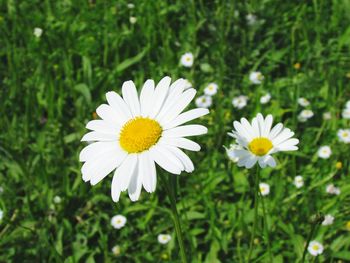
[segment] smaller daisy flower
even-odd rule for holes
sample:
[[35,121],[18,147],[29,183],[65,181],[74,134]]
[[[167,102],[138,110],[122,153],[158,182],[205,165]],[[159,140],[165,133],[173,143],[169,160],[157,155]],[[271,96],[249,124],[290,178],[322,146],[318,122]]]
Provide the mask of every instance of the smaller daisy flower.
[[4,214],[2,210],[0,208],[0,220],[1,222],[3,218],[3,214]]
[[251,82],[251,83],[256,85],[261,84],[264,79],[264,75],[260,72],[258,71],[256,72],[251,72],[249,76],[249,78]]
[[327,216],[326,214],[322,223],[323,226],[327,226],[333,224],[335,218],[333,218],[335,217],[329,214],[327,214]]
[[185,90],[189,89],[193,87],[192,83],[188,80],[186,79],[184,79],[184,83],[185,81],[184,86],[184,90]]
[[270,186],[266,183],[260,183],[259,185],[259,189],[262,196],[267,196],[270,192]]
[[126,217],[122,215],[116,215],[112,217],[111,221],[111,225],[116,229],[120,229],[124,227],[127,221]]
[[196,106],[202,108],[209,108],[212,104],[212,100],[211,96],[203,95],[199,97],[195,100],[195,102]]
[[212,96],[216,94],[218,89],[218,85],[215,83],[209,83],[207,87],[204,89],[204,93],[207,95]]
[[301,122],[306,122],[306,121],[314,116],[314,113],[310,110],[302,110],[298,116],[298,120]]
[[306,107],[310,105],[310,103],[306,98],[300,97],[302,98],[298,98],[298,104],[303,107]]
[[332,117],[330,112],[326,112],[324,113],[323,114],[323,119],[326,120],[330,120]]
[[158,242],[161,244],[166,244],[171,240],[171,236],[167,234],[159,234],[158,237]]
[[194,58],[192,53],[188,52],[186,53],[181,56],[181,60],[180,60],[182,65],[185,67],[192,67],[192,66],[194,62]]
[[247,105],[248,97],[243,95],[239,95],[241,96],[235,97],[233,98],[232,103],[235,108],[240,109],[244,108]]
[[267,94],[261,97],[260,99],[260,103],[262,104],[266,104],[270,101],[271,97],[271,95],[272,94],[268,93]]
[[131,9],[135,8],[135,5],[132,3],[128,3],[127,6],[130,10]]
[[239,158],[236,154],[235,150],[239,150],[243,148],[242,147],[238,145],[234,144],[232,144],[231,143],[230,148],[226,148],[225,146],[227,156],[228,156],[230,160],[236,163],[237,161],[238,163]]
[[257,16],[253,14],[247,14],[246,17],[247,24],[251,26],[255,24],[256,24],[257,20]]
[[317,256],[321,254],[322,254],[324,249],[322,244],[316,241],[311,241],[309,244],[308,248],[308,252],[313,256]]
[[350,129],[339,129],[337,133],[337,135],[340,141],[346,143],[350,143]]
[[132,24],[135,24],[137,22],[137,18],[132,16],[129,18],[129,22]]
[[294,184],[297,188],[301,188],[304,184],[304,181],[302,176],[300,175],[299,175],[295,177],[294,180]]
[[34,32],[33,33],[35,37],[40,38],[43,32],[44,31],[40,28],[36,27],[35,29],[34,27]]
[[272,115],[267,115],[265,119],[260,113],[249,123],[247,119],[242,118],[240,122],[234,121],[233,125],[235,129],[229,135],[236,139],[236,143],[242,147],[242,150],[234,150],[234,154],[240,159],[237,164],[240,168],[243,166],[249,169],[253,167],[257,162],[263,169],[267,166],[274,167],[276,166],[276,161],[271,155],[280,151],[294,151],[298,149],[297,145],[300,140],[293,138],[294,134],[289,128],[284,128],[282,123],[279,123],[272,128],[273,119]]
[[350,119],[350,108],[345,108],[342,112],[342,117],[345,119]]
[[322,158],[323,159],[327,159],[331,156],[332,152],[330,147],[328,146],[321,146],[318,151],[318,157]]
[[112,252],[114,255],[115,256],[119,256],[121,252],[120,246],[119,245],[115,245],[114,247],[113,245]]
[[326,192],[333,195],[339,195],[341,193],[340,188],[336,187],[335,186],[334,184],[330,184],[326,186]]
[[54,203],[58,204],[61,203],[61,197],[59,196],[55,196],[53,199]]

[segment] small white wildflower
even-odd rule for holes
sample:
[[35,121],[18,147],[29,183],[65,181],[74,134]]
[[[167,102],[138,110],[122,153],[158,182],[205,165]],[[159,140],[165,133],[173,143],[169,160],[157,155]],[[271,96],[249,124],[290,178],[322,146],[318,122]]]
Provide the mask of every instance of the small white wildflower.
[[344,109],[343,109],[342,113],[342,117],[345,119],[350,119],[350,108],[346,108]]
[[270,186],[266,183],[260,183],[259,185],[259,189],[262,196],[267,196],[270,192]]
[[326,192],[330,194],[337,195],[339,195],[341,193],[340,188],[334,186],[334,184],[330,184],[326,186]]
[[130,10],[131,9],[135,8],[135,5],[132,3],[128,3],[127,6]]
[[61,203],[61,197],[59,196],[55,196],[53,199],[54,203],[58,204]]
[[324,249],[322,244],[316,241],[311,241],[309,244],[308,248],[308,252],[313,256],[317,256],[321,254],[322,254]]
[[304,184],[304,181],[302,176],[300,175],[299,175],[295,177],[294,180],[294,184],[297,188],[301,188]]
[[324,113],[323,114],[323,119],[326,120],[330,120],[332,117],[330,112],[326,112]]
[[350,109],[350,100],[348,100],[345,105],[345,108]]
[[209,83],[205,89],[204,88],[204,93],[207,95],[212,96],[216,94],[218,89],[218,85],[215,83]]
[[194,62],[194,58],[192,53],[188,52],[186,53],[181,56],[181,61],[180,59],[181,64],[185,67],[192,67],[192,66]]
[[264,79],[264,75],[260,72],[258,71],[256,72],[251,72],[249,76],[249,78],[251,82],[251,83],[256,85],[261,84]]
[[272,94],[268,93],[267,94],[261,97],[260,99],[260,103],[262,104],[266,104],[270,101],[271,97],[271,95]]
[[40,38],[43,32],[43,30],[41,28],[37,27],[35,29],[34,27],[34,32],[33,33],[35,37]]
[[171,240],[171,236],[167,234],[159,234],[158,237],[158,242],[161,244],[166,244]]
[[205,95],[201,95],[203,96],[198,97],[195,101],[196,106],[202,108],[209,108],[212,104],[212,100],[211,96]]
[[234,97],[232,101],[233,106],[238,109],[242,109],[243,108],[247,105],[248,97],[243,95],[239,95],[241,96]]
[[116,215],[112,217],[111,221],[111,225],[116,229],[120,229],[124,227],[127,221],[126,217],[122,215]]
[[346,143],[350,143],[350,129],[339,129],[337,133],[338,139],[342,142]]
[[3,217],[3,212],[0,208],[0,221],[2,221]]
[[114,255],[115,256],[119,256],[121,251],[120,246],[119,245],[115,245],[114,247],[113,245],[112,252]]
[[246,17],[247,24],[251,26],[255,24],[256,24],[257,20],[257,17],[253,14],[247,14]]
[[326,214],[322,223],[323,226],[325,226],[333,224],[335,218],[333,218],[335,217],[329,214],[327,214],[327,216]]
[[310,105],[310,103],[306,98],[300,97],[302,98],[298,98],[298,104],[303,107],[306,107]]
[[318,151],[318,157],[325,159],[327,159],[331,156],[332,152],[330,146],[326,146],[328,145],[324,146],[321,146]]
[[129,20],[131,24],[135,24],[137,22],[137,18],[132,16],[129,18]]
[[301,122],[305,122],[309,119],[314,116],[314,113],[310,110],[304,109],[306,110],[302,110],[298,116],[298,120]]

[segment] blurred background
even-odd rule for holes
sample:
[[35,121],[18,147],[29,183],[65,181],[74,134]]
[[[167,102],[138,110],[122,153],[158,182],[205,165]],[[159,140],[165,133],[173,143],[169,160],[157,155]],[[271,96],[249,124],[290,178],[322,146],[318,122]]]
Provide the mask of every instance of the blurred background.
[[[238,167],[226,154],[224,146],[229,147],[233,140],[226,134],[232,130],[232,122],[243,117],[250,119],[258,112],[273,114],[276,123],[280,121],[296,132],[300,148],[297,152],[277,155],[279,164],[276,169],[263,169],[262,180],[270,185],[270,193],[265,197],[274,262],[299,262],[312,224],[310,216],[331,214],[335,219],[333,224],[319,227],[315,237],[326,248],[320,257],[306,256],[310,262],[350,262],[350,223],[349,144],[338,139],[337,131],[350,128],[350,120],[342,115],[346,101],[350,99],[350,0],[283,1],[279,0],[233,1],[164,1],[102,1],[84,0],[36,1],[0,0],[0,262],[179,262],[179,253],[165,189],[159,182],[154,194],[142,193],[139,201],[133,204],[124,193],[119,203],[113,203],[110,196],[111,176],[92,188],[81,179],[79,153],[85,144],[80,142],[87,122],[96,117],[96,106],[106,102],[105,93],[112,90],[120,93],[122,82],[133,79],[139,89],[148,78],[158,81],[167,74],[173,79],[186,78],[197,91],[197,97],[201,96],[210,82],[218,84],[218,92],[211,97],[210,114],[200,120],[209,130],[209,134],[195,139],[203,147],[199,153],[190,154],[196,168],[194,173],[178,175],[178,203],[188,252],[192,262],[243,262],[248,250],[253,218],[252,171]],[[251,262],[268,262],[261,221]],[[128,219],[123,229],[114,229],[110,219],[119,213]],[[331,146],[332,153],[328,159],[319,158],[316,150],[323,145]],[[181,56],[188,52],[193,54],[193,65],[186,67],[181,64]],[[264,76],[257,86],[249,77],[254,70]],[[157,239],[158,234],[168,234],[172,237],[169,243],[161,244]],[[231,101],[238,96],[245,96],[246,105],[242,107]],[[325,190],[331,183],[338,187],[339,194],[332,194]],[[293,183],[297,175],[303,176],[303,186],[299,188]],[[310,102],[303,107],[298,100],[301,96]],[[260,99],[268,94],[270,98],[265,102]]]

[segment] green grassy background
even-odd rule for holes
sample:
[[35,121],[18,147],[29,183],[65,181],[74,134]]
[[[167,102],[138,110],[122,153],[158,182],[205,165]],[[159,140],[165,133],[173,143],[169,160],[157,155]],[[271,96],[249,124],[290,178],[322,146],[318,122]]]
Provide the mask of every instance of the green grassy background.
[[[350,232],[345,230],[345,223],[350,220],[349,145],[338,142],[336,133],[339,128],[349,128],[349,122],[339,117],[346,100],[350,99],[350,79],[345,76],[350,70],[350,0],[286,1],[282,0],[242,1],[135,1],[133,10],[127,7],[128,1],[94,1],[90,0],[30,1],[0,0],[0,185],[4,190],[0,197],[0,209],[4,211],[4,217],[0,224],[0,262],[179,262],[179,254],[170,213],[170,205],[160,181],[154,194],[142,193],[140,200],[133,204],[124,193],[119,203],[113,203],[110,196],[110,176],[94,187],[82,182],[78,155],[84,144],[79,141],[97,106],[105,101],[104,93],[111,90],[119,92],[123,82],[132,78],[139,88],[148,77],[158,81],[165,75],[188,78],[200,94],[209,82],[218,82],[219,92],[214,97],[210,115],[200,121],[210,129],[208,135],[197,138],[203,151],[191,155],[196,168],[195,173],[178,176],[178,202],[189,256],[193,262],[244,262],[247,254],[253,219],[253,195],[252,182],[254,171],[236,167],[227,157],[223,146],[233,142],[227,134],[232,128],[232,121],[244,117],[251,119],[257,112],[272,113],[276,121],[283,121],[300,139],[300,152],[278,154],[279,166],[275,169],[263,169],[262,180],[271,185],[271,194],[264,199],[267,207],[274,262],[299,262],[310,227],[310,217],[317,213],[332,213],[336,218],[334,225],[319,228],[315,238],[323,243],[326,252],[315,260],[308,255],[309,262],[350,262]],[[308,98],[315,116],[306,123],[298,123],[295,118],[301,109],[296,100],[300,96]],[[269,262],[260,220],[253,262]],[[245,93],[249,98],[248,106],[241,110],[234,110],[231,97]],[[124,214],[128,220],[126,227],[116,231],[110,224],[110,218],[116,214]],[[265,76],[264,84],[253,87],[247,79],[251,70],[260,70]],[[182,54],[189,51],[195,54],[195,63],[191,69],[180,66],[179,61]],[[333,154],[329,160],[318,159],[316,154],[318,147],[326,144],[332,146]],[[325,186],[331,182],[341,187],[342,194],[338,196],[326,195]],[[165,246],[157,242],[158,233],[170,233],[174,239]],[[298,191],[292,183],[295,174],[302,174],[306,185]],[[255,13],[259,22],[252,26],[247,25],[245,15]],[[262,106],[258,99],[267,92],[272,94],[271,103]],[[32,34],[35,27],[43,28],[43,35],[38,39]],[[110,251],[115,244],[121,246],[121,254],[117,257]],[[324,121],[321,114],[326,111],[332,112],[332,120]],[[55,194],[63,198],[60,204],[53,204]],[[343,168],[337,171],[334,164],[343,161]],[[130,15],[137,18],[136,24],[129,24]],[[302,63],[299,71],[292,66],[295,62]]]

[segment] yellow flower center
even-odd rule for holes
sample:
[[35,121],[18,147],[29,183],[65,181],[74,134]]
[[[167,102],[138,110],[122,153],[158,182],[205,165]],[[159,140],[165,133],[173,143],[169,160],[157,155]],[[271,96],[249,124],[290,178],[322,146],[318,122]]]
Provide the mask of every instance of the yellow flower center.
[[186,57],[186,61],[189,62],[191,61],[191,58],[190,57]]
[[315,250],[315,251],[319,250],[319,246],[316,244],[312,246],[313,250]]
[[343,137],[348,137],[349,134],[346,132],[344,132],[343,135]]
[[251,141],[248,146],[249,150],[254,154],[258,156],[263,156],[265,155],[272,149],[273,145],[271,141],[267,138],[263,137],[258,137],[260,138],[256,138]]
[[157,143],[162,133],[162,128],[158,122],[149,118],[139,117],[129,120],[122,128],[120,134],[120,144],[123,149],[129,153],[139,153],[147,150]]

